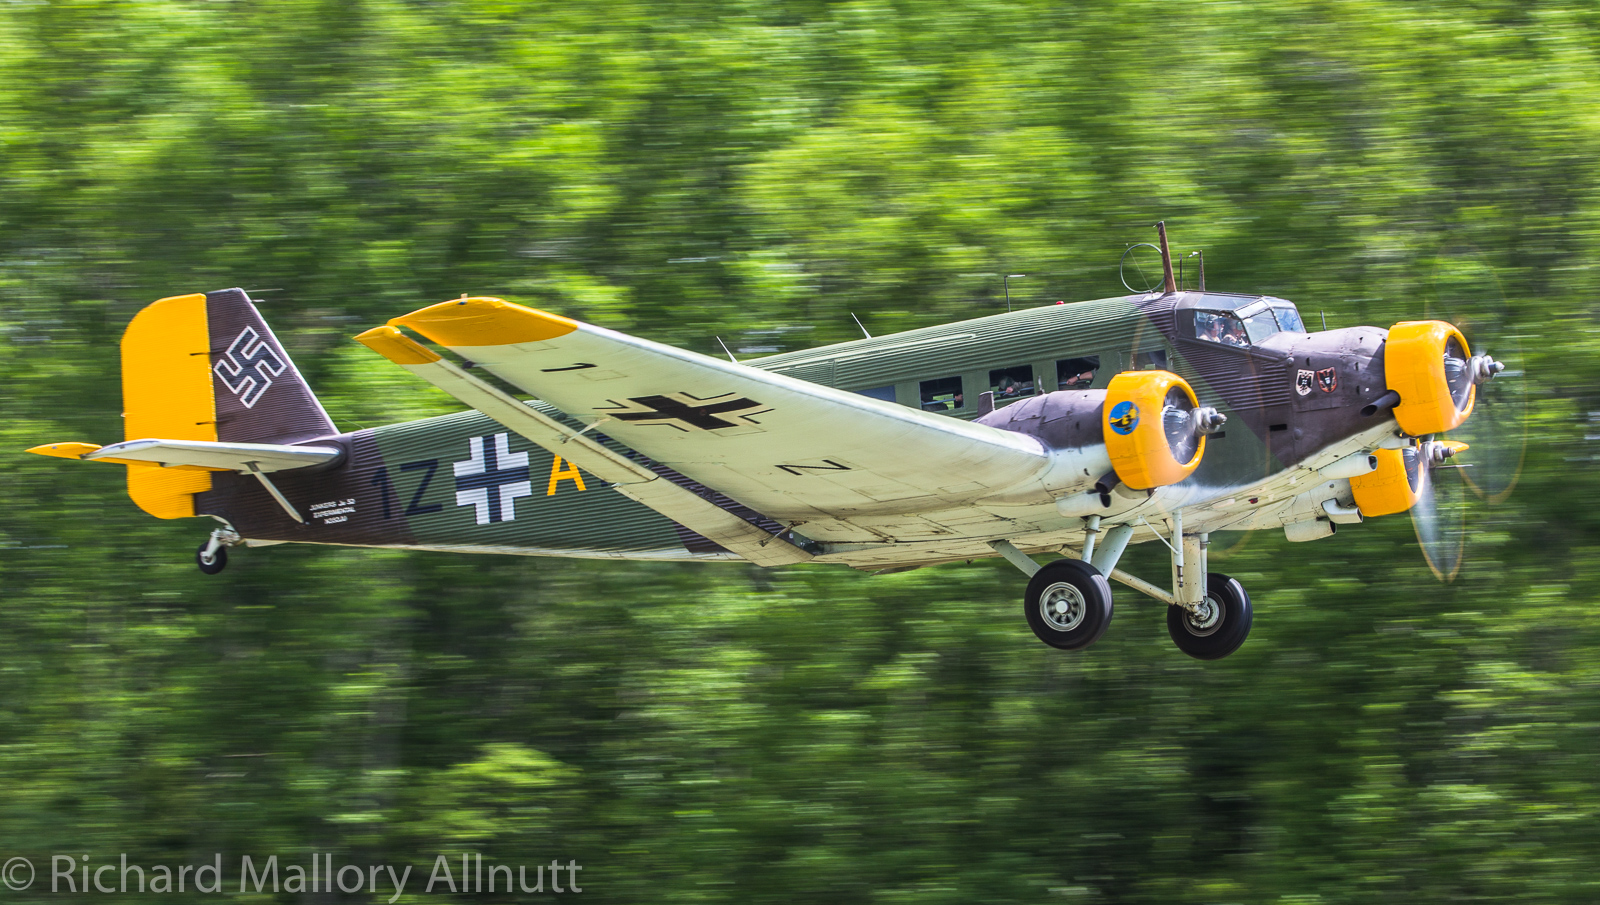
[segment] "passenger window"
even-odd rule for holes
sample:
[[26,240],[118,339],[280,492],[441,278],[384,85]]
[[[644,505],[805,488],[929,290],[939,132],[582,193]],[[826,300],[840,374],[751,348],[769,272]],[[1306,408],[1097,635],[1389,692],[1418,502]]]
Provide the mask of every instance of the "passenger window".
[[1086,356],[1057,361],[1058,389],[1062,390],[1090,388],[1100,365],[1100,356]]
[[1013,367],[989,371],[989,381],[997,405],[1013,400],[1034,395],[1035,390],[1032,365],[1021,365]]
[[1168,370],[1167,352],[1163,349],[1155,350],[1138,352],[1134,356],[1134,370]]
[[896,402],[896,394],[894,385],[859,390],[855,391],[861,395],[881,400],[891,402]]
[[1219,312],[1195,311],[1195,324],[1196,338],[1207,341],[1230,346],[1244,346],[1249,344],[1242,322],[1232,314]]
[[957,376],[921,381],[920,386],[920,395],[921,407],[924,411],[939,412],[961,410],[964,406],[964,397],[961,377]]

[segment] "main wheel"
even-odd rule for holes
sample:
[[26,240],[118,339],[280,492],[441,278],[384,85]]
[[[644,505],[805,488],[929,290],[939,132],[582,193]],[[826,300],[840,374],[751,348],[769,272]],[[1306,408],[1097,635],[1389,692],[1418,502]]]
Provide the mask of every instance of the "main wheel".
[[227,552],[226,547],[219,546],[208,560],[206,553],[209,542],[200,545],[196,553],[197,565],[202,572],[208,575],[218,574],[224,569],[227,563]]
[[1248,595],[1238,581],[1220,573],[1211,573],[1208,577],[1206,595],[1197,612],[1192,613],[1179,606],[1168,606],[1167,623],[1170,636],[1178,648],[1191,657],[1203,660],[1221,659],[1236,651],[1246,640],[1252,624],[1252,607]]
[[1036,636],[1047,645],[1064,650],[1081,650],[1098,640],[1109,625],[1112,615],[1112,593],[1106,578],[1089,564],[1079,560],[1061,559],[1044,566],[1029,580],[1024,603],[1026,620]]

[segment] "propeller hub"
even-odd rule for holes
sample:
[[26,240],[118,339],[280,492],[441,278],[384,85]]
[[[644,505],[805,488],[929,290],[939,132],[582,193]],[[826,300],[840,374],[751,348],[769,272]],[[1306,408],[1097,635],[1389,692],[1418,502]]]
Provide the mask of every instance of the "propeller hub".
[[1505,369],[1505,365],[1486,354],[1481,354],[1472,357],[1470,364],[1474,384],[1482,384],[1488,382]]
[[1194,428],[1197,434],[1207,435],[1217,432],[1227,423],[1227,416],[1213,407],[1205,406],[1196,409],[1193,414]]

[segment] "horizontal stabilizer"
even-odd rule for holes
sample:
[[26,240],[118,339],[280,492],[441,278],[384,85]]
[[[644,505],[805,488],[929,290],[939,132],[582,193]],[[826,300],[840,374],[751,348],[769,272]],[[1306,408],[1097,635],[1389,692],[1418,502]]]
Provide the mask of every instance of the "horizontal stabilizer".
[[339,458],[343,453],[340,448],[331,446],[293,446],[272,444],[232,443],[186,440],[138,439],[99,448],[81,455],[86,460],[115,460],[119,462],[148,462],[170,467],[186,466],[222,470],[269,473],[323,464]]

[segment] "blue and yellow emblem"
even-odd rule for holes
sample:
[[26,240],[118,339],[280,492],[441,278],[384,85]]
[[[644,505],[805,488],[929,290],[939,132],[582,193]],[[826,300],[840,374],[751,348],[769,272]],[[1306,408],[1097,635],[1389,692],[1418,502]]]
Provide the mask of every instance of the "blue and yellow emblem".
[[1111,411],[1109,418],[1110,427],[1119,435],[1128,435],[1138,426],[1140,412],[1138,406],[1130,401],[1125,400],[1118,403]]

